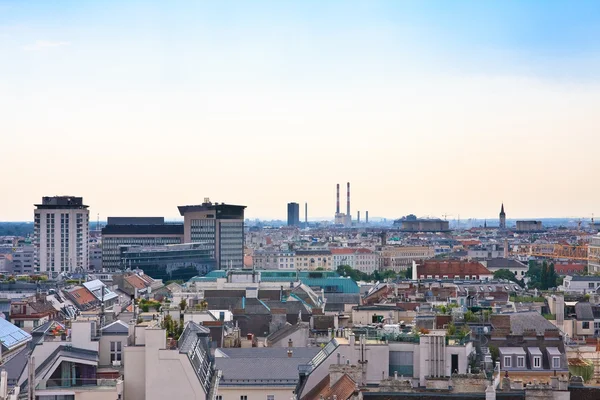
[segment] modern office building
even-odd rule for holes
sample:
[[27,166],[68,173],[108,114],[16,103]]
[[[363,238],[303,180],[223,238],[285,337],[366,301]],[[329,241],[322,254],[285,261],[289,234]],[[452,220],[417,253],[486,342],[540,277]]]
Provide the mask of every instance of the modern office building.
[[12,255],[12,272],[15,274],[33,274],[34,270],[35,260],[35,246],[23,246],[15,249]]
[[299,213],[299,204],[297,203],[292,202],[287,204],[287,225],[290,226],[299,226],[300,224]]
[[138,246],[120,246],[119,250],[120,252],[121,263],[128,268],[142,270],[147,275],[155,279],[161,279],[165,281],[172,280],[182,280],[186,281],[197,275],[202,276],[215,269],[216,263],[211,246],[201,243],[188,243],[180,244],[148,247]]
[[57,196],[53,197],[42,197],[42,204],[35,204],[34,219],[34,243],[36,254],[34,268],[35,272],[47,273],[51,275],[56,275],[61,272],[66,272],[80,270],[86,270],[88,266],[89,217],[88,206],[83,204],[83,197],[65,196]]
[[214,253],[218,269],[242,269],[244,254],[244,210],[247,206],[224,204],[226,203],[213,203],[206,197],[201,205],[187,205],[178,207],[180,215],[184,217],[184,243],[199,242],[205,243]]
[[156,246],[183,243],[184,229],[182,224],[164,224],[164,217],[109,217],[106,225],[102,230],[102,268],[106,271],[115,271],[124,267],[121,263],[119,247],[132,245],[143,246]]

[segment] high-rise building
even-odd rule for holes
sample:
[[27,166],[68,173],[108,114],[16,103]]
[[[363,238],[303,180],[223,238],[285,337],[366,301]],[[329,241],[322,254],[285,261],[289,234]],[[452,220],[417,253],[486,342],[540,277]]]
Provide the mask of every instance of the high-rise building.
[[294,202],[287,204],[287,225],[290,226],[298,226],[300,225],[299,214],[299,204]]
[[163,217],[108,217],[107,224],[102,230],[102,268],[106,271],[114,271],[125,267],[121,262],[120,252],[119,248],[122,246],[136,245],[141,246],[157,246],[183,243],[184,229],[182,224],[165,224]]
[[47,273],[51,275],[56,275],[61,272],[69,272],[88,269],[89,215],[88,206],[83,204],[83,197],[65,196],[56,196],[54,197],[42,197],[42,204],[35,204],[34,217],[34,242],[36,253],[34,268],[35,272]]
[[501,210],[499,216],[500,221],[499,224],[500,229],[506,229],[506,215],[504,209],[503,203],[502,202]]
[[244,254],[244,210],[247,206],[213,203],[206,197],[201,205],[187,205],[178,207],[180,215],[184,217],[184,243],[199,242],[204,242],[212,249],[219,269],[242,269]]

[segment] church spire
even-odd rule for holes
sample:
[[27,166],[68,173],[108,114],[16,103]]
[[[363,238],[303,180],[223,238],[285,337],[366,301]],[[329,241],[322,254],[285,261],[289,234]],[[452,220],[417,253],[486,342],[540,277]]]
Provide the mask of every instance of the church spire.
[[499,216],[499,228],[502,229],[506,229],[506,217],[503,204],[502,202],[501,209]]

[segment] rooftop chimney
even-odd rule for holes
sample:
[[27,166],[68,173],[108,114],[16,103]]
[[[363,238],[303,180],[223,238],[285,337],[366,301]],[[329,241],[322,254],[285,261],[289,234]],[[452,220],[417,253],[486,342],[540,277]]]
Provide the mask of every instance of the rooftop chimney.
[[340,212],[340,186],[338,183],[336,186],[336,214],[339,214]]
[[347,185],[347,211],[346,215],[350,216],[351,215],[350,210],[350,182],[348,182]]
[[289,349],[288,350],[287,352],[288,358],[292,358],[293,356],[293,350]]
[[291,338],[288,340],[288,347],[291,348],[293,347],[293,342]]

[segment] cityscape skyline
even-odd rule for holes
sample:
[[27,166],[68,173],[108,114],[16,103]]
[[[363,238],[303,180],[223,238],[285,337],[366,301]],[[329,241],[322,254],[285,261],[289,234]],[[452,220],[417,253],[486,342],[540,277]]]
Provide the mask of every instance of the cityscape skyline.
[[[4,176],[4,188],[19,187],[18,193],[0,197],[0,221],[31,220],[31,206],[40,196],[65,194],[86,197],[93,215],[177,215],[173,203],[194,204],[209,195],[214,200],[248,205],[248,218],[284,218],[286,202],[309,203],[309,215],[330,216],[334,207],[334,183],[350,181],[353,185],[353,212],[369,210],[371,215],[393,218],[408,214],[495,217],[503,200],[510,218],[569,216],[588,219],[600,213],[596,203],[600,190],[594,184],[600,138],[593,129],[600,121],[595,109],[600,100],[600,47],[593,39],[600,31],[595,2],[579,2],[575,8],[564,2],[527,3],[519,2],[309,2],[282,4],[277,2],[235,3],[184,3],[186,7],[173,7],[160,2],[81,4],[35,2],[4,2],[0,7],[0,53],[12,62],[0,65],[0,106],[4,113],[0,125],[3,165],[14,171]],[[208,174],[203,166],[217,166]],[[216,143],[218,151],[204,149]]]

